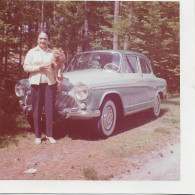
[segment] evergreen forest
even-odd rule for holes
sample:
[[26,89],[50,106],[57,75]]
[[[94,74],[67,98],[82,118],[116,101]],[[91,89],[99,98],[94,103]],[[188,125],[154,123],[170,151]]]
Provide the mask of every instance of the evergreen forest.
[[81,51],[106,49],[123,50],[128,50],[143,53],[151,60],[154,74],[159,77],[166,79],[168,84],[168,93],[173,94],[178,93],[180,89],[180,20],[179,16],[180,12],[180,3],[176,1],[107,1],[103,0],[95,1],[56,1],[4,0],[0,0],[0,137],[0,143],[5,143],[5,137],[1,136],[8,135],[7,140],[10,140],[9,135],[24,131],[24,129],[29,129],[26,125],[26,120],[24,116],[19,113],[17,98],[10,99],[10,92],[14,97],[14,82],[6,82],[9,81],[16,81],[23,78],[27,78],[28,75],[23,71],[23,61],[28,50],[37,45],[37,33],[41,30],[47,30],[50,34],[50,40],[49,47],[62,46],[66,56],[66,66],[69,64],[73,56]]
[[170,93],[179,91],[180,81],[180,34],[179,11],[179,2],[163,1],[70,1],[42,1],[0,0],[0,80],[13,79],[17,80],[23,78],[27,78],[22,66],[27,51],[36,45],[37,41],[37,32],[42,29],[47,30],[50,34],[50,47],[61,46],[66,54],[66,66],[69,64],[72,58],[76,53],[89,50],[110,49],[128,50],[143,53],[151,60],[154,74],[167,80],[168,84],[168,90]]

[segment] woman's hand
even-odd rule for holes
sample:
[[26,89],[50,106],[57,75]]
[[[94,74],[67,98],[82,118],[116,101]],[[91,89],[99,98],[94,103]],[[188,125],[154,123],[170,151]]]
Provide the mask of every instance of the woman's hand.
[[51,64],[43,64],[45,65],[40,65],[39,68],[39,70],[43,70],[50,69],[51,68]]

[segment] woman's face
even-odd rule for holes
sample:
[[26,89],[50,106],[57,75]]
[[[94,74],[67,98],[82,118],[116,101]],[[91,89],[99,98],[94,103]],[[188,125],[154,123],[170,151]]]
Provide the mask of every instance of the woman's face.
[[47,48],[48,42],[48,36],[43,32],[41,32],[38,37],[38,46],[39,44],[40,48],[45,49]]

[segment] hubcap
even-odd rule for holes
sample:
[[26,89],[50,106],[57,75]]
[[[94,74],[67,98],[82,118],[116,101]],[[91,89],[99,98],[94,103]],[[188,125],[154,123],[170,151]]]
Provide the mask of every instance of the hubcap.
[[105,130],[109,130],[112,126],[114,118],[113,110],[111,106],[110,106],[106,107],[106,108],[103,115],[103,123]]
[[157,96],[155,102],[154,111],[157,116],[159,113],[160,107],[160,103],[159,96]]

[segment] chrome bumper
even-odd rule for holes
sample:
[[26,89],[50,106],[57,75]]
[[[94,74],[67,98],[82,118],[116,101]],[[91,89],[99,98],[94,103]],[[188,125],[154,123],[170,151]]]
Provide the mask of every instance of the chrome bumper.
[[[57,111],[58,115],[58,117],[62,119],[69,119],[67,118],[75,119],[90,119],[95,117],[99,117],[100,115],[100,110],[88,111],[90,110],[75,110],[75,111],[72,109],[65,109],[61,111]],[[23,106],[23,114],[24,112],[27,116],[32,110],[32,106]]]
[[95,117],[99,117],[100,115],[100,110],[88,111],[90,110],[86,111],[82,110],[76,111],[72,111],[65,109],[62,111],[58,111],[59,114],[61,118],[65,118],[65,119],[69,118],[74,119],[90,119]]

